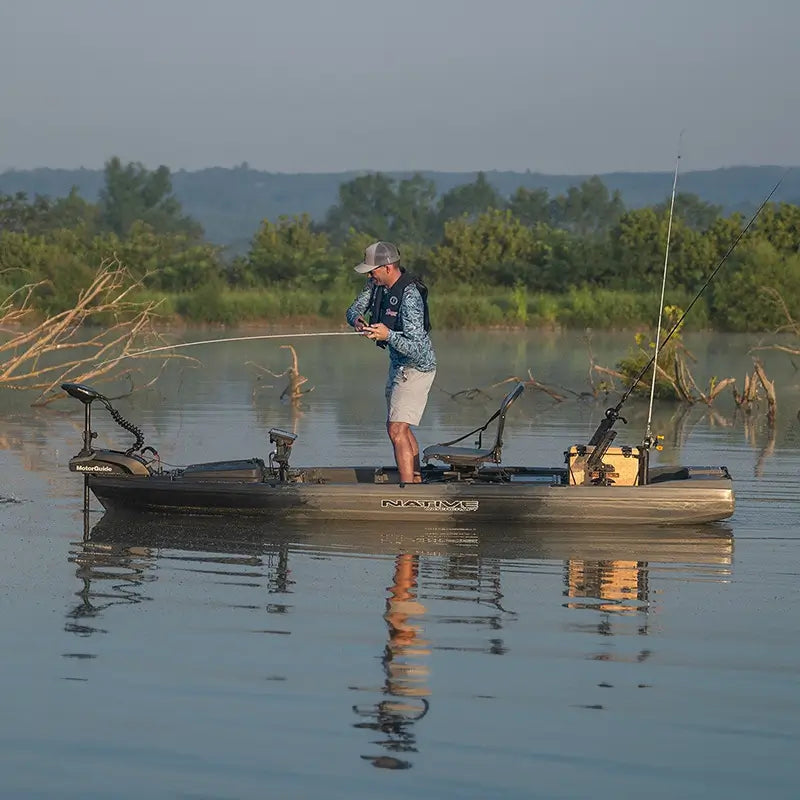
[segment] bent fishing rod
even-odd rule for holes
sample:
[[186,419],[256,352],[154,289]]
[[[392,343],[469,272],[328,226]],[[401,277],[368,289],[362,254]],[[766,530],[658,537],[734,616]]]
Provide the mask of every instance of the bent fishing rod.
[[[791,169],[791,167],[784,172],[744,227],[739,233],[686,308],[665,337],[661,346],[663,348],[680,327],[688,314],[738,245],[741,240],[752,226],[764,208],[776,192]],[[616,405],[607,409],[603,419],[589,441],[589,446],[596,446],[601,444],[618,419],[627,422],[620,414],[622,407],[649,368],[655,363],[657,353],[654,353],[627,388]],[[653,442],[645,440],[644,445],[649,448]],[[658,322],[659,328],[661,323],[659,318]]]
[[132,352],[115,357],[102,362],[95,366],[100,367],[110,363],[118,362],[122,360],[164,351],[203,345],[230,342],[272,339],[281,339],[323,336],[337,336],[358,335],[357,331],[336,331],[334,332],[317,332],[272,334],[235,337],[189,342],[160,346]]

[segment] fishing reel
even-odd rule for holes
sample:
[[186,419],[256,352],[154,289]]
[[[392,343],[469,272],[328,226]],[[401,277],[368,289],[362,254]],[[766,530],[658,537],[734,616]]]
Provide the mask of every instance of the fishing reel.
[[648,433],[644,438],[642,444],[643,449],[649,450],[654,449],[657,451],[663,451],[663,444],[664,436],[656,434]]

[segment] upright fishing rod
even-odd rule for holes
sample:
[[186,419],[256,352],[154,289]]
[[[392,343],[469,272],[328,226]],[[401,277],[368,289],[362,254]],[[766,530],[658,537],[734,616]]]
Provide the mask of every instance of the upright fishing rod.
[[[790,167],[781,176],[772,189],[759,206],[748,222],[736,237],[726,252],[722,257],[685,310],[674,324],[664,339],[662,346],[665,346],[681,325],[690,311],[735,249],[743,237],[754,223],[764,208],[776,192],[791,169]],[[655,354],[639,372],[625,391],[616,405],[607,409],[603,419],[589,441],[589,445],[596,446],[602,442],[615,423],[619,419],[626,421],[620,414],[621,408],[646,372],[654,364]]]
[[666,282],[667,278],[671,239],[671,233],[673,220],[677,183],[681,153],[681,143],[683,131],[680,131],[671,196],[666,239],[664,264],[660,297],[659,310],[657,318],[655,347],[653,358],[653,371],[650,392],[648,414],[644,439],[645,447],[649,448],[653,440],[651,426],[660,346],[661,324],[663,313]]

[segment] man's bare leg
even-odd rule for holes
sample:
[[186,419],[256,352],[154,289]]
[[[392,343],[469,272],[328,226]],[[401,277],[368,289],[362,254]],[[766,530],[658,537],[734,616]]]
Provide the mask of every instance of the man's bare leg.
[[419,455],[419,445],[413,432],[409,425],[408,433],[413,454],[413,468],[414,472],[413,483],[422,483],[420,460]]
[[419,464],[418,445],[408,423],[400,422],[387,422],[387,428],[388,434],[393,446],[395,458],[399,473],[400,483],[415,483],[415,464]]

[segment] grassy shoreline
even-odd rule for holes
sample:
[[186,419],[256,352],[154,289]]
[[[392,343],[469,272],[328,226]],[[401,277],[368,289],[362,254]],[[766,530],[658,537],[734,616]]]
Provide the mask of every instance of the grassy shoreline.
[[[617,290],[576,288],[562,294],[528,293],[516,289],[488,288],[484,291],[461,289],[452,291],[444,287],[439,291],[431,289],[430,305],[433,329],[565,329],[632,330],[652,327],[658,312],[657,299],[650,293]],[[244,328],[280,325],[304,328],[331,326],[345,328],[344,313],[358,291],[358,287],[334,287],[323,293],[310,288],[296,289],[286,288],[243,290],[215,286],[188,293],[170,293],[140,292],[136,299],[160,301],[158,312],[168,327],[218,326]],[[692,329],[709,329],[708,307],[701,301],[693,309],[686,326]],[[668,304],[685,307],[691,298],[679,295],[668,299]]]

